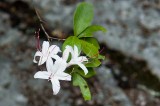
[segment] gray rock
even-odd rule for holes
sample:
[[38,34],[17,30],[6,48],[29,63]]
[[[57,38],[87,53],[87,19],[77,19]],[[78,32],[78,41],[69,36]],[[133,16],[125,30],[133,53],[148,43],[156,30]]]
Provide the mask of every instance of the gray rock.
[[9,15],[7,13],[1,12],[0,13],[1,18],[0,22],[0,26],[1,24],[0,29],[0,33],[4,33],[7,32],[10,27]]
[[63,2],[60,0],[44,0],[46,1],[42,0],[41,1],[37,0],[34,0],[34,4],[38,7],[36,8],[39,8],[39,12],[41,13],[43,17],[47,22],[47,23],[51,23],[48,25],[53,27],[53,28],[72,29],[72,20],[73,10],[75,7],[75,5],[71,6],[67,6],[61,3]]
[[69,92],[65,90],[61,89],[58,95],[55,95],[59,98],[61,99],[57,100],[54,98],[50,99],[49,102],[50,106],[56,105],[57,106],[70,106],[71,104],[67,101],[70,95],[70,92]]
[[145,10],[144,10],[143,14],[140,15],[140,20],[139,20],[142,25],[147,28],[147,29],[152,30],[160,28],[160,20],[159,19],[160,13],[154,9],[147,9]]
[[0,89],[1,92],[0,97],[0,102],[1,102],[0,106],[26,106],[27,100],[27,98],[23,95],[20,93],[16,91],[18,90],[13,89],[15,90],[7,89],[8,90],[1,88]]
[[12,71],[11,67],[11,63],[7,60],[9,59],[3,58],[5,57],[0,56],[0,65],[1,69],[0,73],[1,77],[0,78],[1,82],[0,80],[0,85],[1,87],[7,85],[8,83],[9,85],[11,80],[12,80],[10,76],[11,71]]
[[[95,23],[99,24],[103,23],[101,24],[108,29],[108,32],[103,36],[102,37],[102,33],[98,33],[96,37],[97,37],[100,42],[103,42],[112,48],[120,51],[127,55],[146,60],[153,73],[158,77],[160,78],[160,71],[159,73],[160,65],[160,50],[159,52],[160,44],[159,46],[160,35],[159,30],[155,30],[155,29],[159,29],[159,22],[160,24],[158,17],[160,17],[160,14],[156,9],[152,8],[144,9],[138,4],[140,3],[132,0],[128,1],[118,1],[114,2],[110,1],[98,1],[100,2],[94,4],[95,6],[95,16],[99,16],[95,19]],[[141,27],[145,27],[150,32],[146,33],[145,33],[143,28]],[[154,30],[156,31],[151,31]]]
[[118,87],[116,81],[113,77],[110,69],[108,69],[103,66],[98,68],[97,69],[97,76],[99,80],[101,85],[103,85],[102,87],[102,91],[100,92],[99,93],[96,98],[98,99],[97,101],[101,102],[99,103],[104,103],[104,106],[109,106],[112,105],[110,106],[114,105],[111,103],[117,103],[117,101],[120,105],[121,106],[133,106],[133,105],[129,99],[126,95],[122,90],[122,89]]
[[15,45],[15,42],[19,42],[19,40],[21,37],[21,33],[16,29],[9,29],[5,34],[0,37],[0,45],[2,46],[10,44],[13,44],[11,45],[12,47],[14,43]]
[[0,106],[26,106],[27,100],[27,98],[22,94],[20,93],[22,92],[18,92],[21,90],[18,90],[19,88],[18,84],[20,83],[14,76],[13,77],[11,73],[12,71],[12,64],[8,58],[0,56],[0,65],[1,69],[0,74],[0,81],[1,79],[0,86]]

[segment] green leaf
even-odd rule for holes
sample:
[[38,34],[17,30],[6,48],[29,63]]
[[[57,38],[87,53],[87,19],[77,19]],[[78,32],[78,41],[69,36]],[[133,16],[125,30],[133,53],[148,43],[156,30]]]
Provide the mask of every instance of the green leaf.
[[86,82],[79,74],[75,73],[72,74],[73,82],[74,87],[75,86],[79,86],[84,99],[87,100],[91,100],[91,95],[90,90],[87,83]]
[[78,36],[79,38],[84,37],[92,37],[94,32],[100,31],[104,32],[108,31],[102,26],[96,25],[92,25],[88,27]]
[[84,65],[87,67],[97,67],[102,63],[97,59],[90,59],[90,61],[86,64]]
[[83,40],[80,40],[81,42],[82,51],[89,57],[92,58],[98,58],[99,52],[98,53],[98,48],[94,46],[94,45]]
[[103,61],[105,58],[105,56],[99,54],[98,57],[98,59],[102,59]]
[[98,43],[97,39],[96,39],[92,37],[86,37],[88,38],[83,38],[84,41],[88,41],[87,42],[92,44],[99,49],[100,49],[99,43]]
[[92,4],[91,4],[84,2],[82,3],[80,3],[77,7],[74,14],[74,23],[73,21],[74,25],[74,36],[77,36],[89,26],[90,26],[93,19],[94,11],[93,13],[93,8]]
[[67,38],[63,44],[62,48],[63,52],[64,50],[67,45],[71,45],[70,46],[74,47],[75,44],[77,46],[79,51],[81,51],[81,41],[75,36],[71,36]]
[[75,72],[79,73],[80,75],[86,78],[89,78],[95,75],[96,73],[94,69],[92,68],[86,68],[88,69],[88,73],[85,75],[83,70],[79,68],[80,69],[76,68],[78,69],[75,69]]

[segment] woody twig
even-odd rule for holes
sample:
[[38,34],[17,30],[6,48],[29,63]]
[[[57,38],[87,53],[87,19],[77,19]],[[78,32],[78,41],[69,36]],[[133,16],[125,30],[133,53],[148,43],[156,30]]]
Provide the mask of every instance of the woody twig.
[[49,39],[62,40],[66,40],[64,39],[55,38],[50,36],[49,35],[46,31],[43,24],[44,21],[43,21],[38,12],[36,8],[35,10],[36,14],[40,22],[41,29],[43,30],[49,42],[51,40]]

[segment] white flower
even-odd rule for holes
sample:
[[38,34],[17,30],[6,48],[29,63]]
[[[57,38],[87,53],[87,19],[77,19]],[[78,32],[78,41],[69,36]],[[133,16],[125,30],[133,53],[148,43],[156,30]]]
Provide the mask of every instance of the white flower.
[[89,60],[85,57],[87,56],[79,56],[80,52],[78,52],[78,50],[77,46],[74,45],[74,49],[70,46],[67,45],[66,48],[63,53],[63,59],[67,60],[69,55],[69,51],[70,52],[72,56],[70,62],[69,60],[68,66],[73,65],[77,65],[83,69],[85,74],[85,76],[88,72],[88,70],[83,63],[84,61],[88,61]]
[[38,71],[34,76],[34,78],[46,79],[50,80],[52,84],[53,94],[55,95],[59,92],[60,88],[60,84],[59,80],[64,80],[71,81],[71,75],[68,74],[63,71],[66,69],[67,65],[66,61],[61,58],[60,57],[57,61],[56,60],[54,65],[53,62],[50,63],[46,65],[47,69],[47,71]]
[[35,61],[36,56],[39,56],[40,58],[38,64],[38,65],[42,65],[45,61],[48,65],[48,63],[52,62],[52,58],[57,58],[58,55],[55,55],[59,52],[61,52],[58,46],[54,45],[51,45],[49,48],[49,42],[47,41],[43,41],[42,47],[42,51],[38,51],[36,52],[34,57],[33,62],[37,63],[36,59]]

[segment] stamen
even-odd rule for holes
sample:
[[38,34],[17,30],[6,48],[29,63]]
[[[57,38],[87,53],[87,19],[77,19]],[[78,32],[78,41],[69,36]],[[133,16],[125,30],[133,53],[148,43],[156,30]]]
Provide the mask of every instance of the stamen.
[[91,57],[91,58],[98,55],[99,54],[104,50],[104,46],[99,52]]
[[100,53],[104,50],[104,46],[99,52]]
[[56,46],[51,50],[50,52],[48,47],[48,50],[47,59],[47,61],[50,54]]
[[52,72],[48,79],[48,81],[50,81],[52,76]]
[[83,56],[80,61],[81,62],[83,62]]
[[40,29],[36,32],[35,33],[36,43],[36,47],[39,52],[41,50],[40,41],[39,35]]

